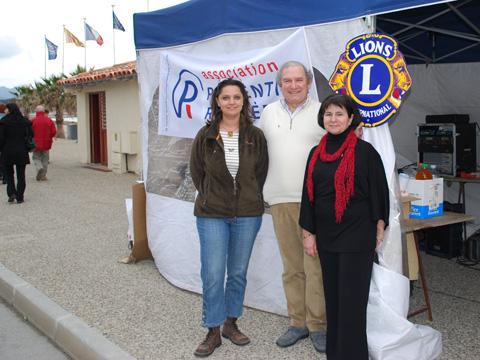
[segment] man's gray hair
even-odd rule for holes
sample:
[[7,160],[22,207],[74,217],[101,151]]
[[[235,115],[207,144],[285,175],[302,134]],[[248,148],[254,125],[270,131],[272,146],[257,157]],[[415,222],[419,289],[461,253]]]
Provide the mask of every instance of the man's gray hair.
[[42,105],[37,105],[35,109],[35,112],[44,112],[45,110],[44,106]]
[[311,70],[308,70],[304,64],[300,62],[292,60],[293,61],[288,61],[283,64],[280,68],[277,74],[276,78],[277,84],[281,84],[282,77],[283,73],[284,70],[289,67],[298,66],[302,67],[309,83],[313,80],[313,74]]

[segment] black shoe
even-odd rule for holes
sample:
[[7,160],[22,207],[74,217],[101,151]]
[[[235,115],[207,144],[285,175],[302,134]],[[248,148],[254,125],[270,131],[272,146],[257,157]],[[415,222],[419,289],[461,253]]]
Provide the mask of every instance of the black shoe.
[[17,199],[17,204],[25,203],[24,202],[24,200],[22,199]]
[[8,201],[9,203],[13,203],[16,199],[17,198],[13,195],[11,196],[9,196]]

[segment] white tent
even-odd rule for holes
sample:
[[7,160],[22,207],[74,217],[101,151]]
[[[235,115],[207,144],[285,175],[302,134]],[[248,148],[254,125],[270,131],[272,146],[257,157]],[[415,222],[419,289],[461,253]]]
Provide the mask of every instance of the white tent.
[[[352,0],[329,4],[324,8],[315,1],[276,2],[272,1],[224,1],[221,6],[214,0],[194,0],[174,7],[154,12],[135,15],[135,39],[138,52],[137,67],[140,89],[140,102],[142,114],[144,152],[143,158],[147,195],[147,228],[150,248],[156,264],[163,276],[178,287],[201,293],[199,248],[193,213],[194,189],[188,173],[188,162],[191,139],[158,135],[159,94],[161,56],[171,51],[196,56],[206,57],[227,52],[242,52],[276,46],[298,29],[304,26],[320,99],[328,92],[325,81],[333,71],[340,54],[344,52],[346,43],[355,36],[371,31],[361,16],[440,2],[414,0],[398,1],[392,6],[390,1],[377,1],[372,5]],[[274,234],[270,215],[266,214],[252,255],[248,276],[248,283],[245,303],[250,306],[286,315],[286,304],[281,282],[282,266]],[[388,148],[391,141],[388,127],[382,126],[366,136],[375,143],[385,143]],[[393,268],[398,271],[398,266],[401,262],[400,239],[397,233],[391,244],[390,259]],[[387,152],[388,161],[382,156],[390,182],[394,181],[394,155]],[[403,144],[403,140],[394,139],[395,144]],[[397,118],[393,127],[401,125]],[[395,231],[399,232],[398,219]]]

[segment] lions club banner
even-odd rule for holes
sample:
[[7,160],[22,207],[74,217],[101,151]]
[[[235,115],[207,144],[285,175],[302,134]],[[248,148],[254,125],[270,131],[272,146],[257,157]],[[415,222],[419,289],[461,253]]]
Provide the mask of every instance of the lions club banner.
[[[208,57],[195,57],[185,53],[172,50],[161,55],[160,64],[159,113],[159,134],[180,137],[192,138],[211,116],[210,102],[213,91],[219,82],[228,78],[232,78],[242,81],[245,85],[249,94],[254,118],[258,119],[264,107],[279,98],[280,90],[276,81],[276,77],[279,69],[284,62],[294,60],[301,62],[311,69],[311,64],[304,30],[300,29],[294,33],[277,46],[237,53],[228,53],[212,54]],[[313,85],[310,91],[310,96],[316,99],[317,95]]]
[[338,93],[344,93],[350,95],[357,103],[365,126],[372,127],[384,124],[395,114],[401,103],[402,98],[412,85],[412,81],[403,56],[399,50],[395,39],[384,34],[373,33],[361,35],[351,40],[346,47],[346,52],[342,54],[329,81],[331,88]]

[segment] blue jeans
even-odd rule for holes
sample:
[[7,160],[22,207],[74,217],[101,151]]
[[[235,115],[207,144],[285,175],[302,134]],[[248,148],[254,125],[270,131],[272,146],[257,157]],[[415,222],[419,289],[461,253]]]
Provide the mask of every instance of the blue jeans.
[[[249,262],[254,242],[261,225],[262,216],[255,217],[217,218],[197,217],[197,227],[200,239],[201,275],[203,290],[203,311],[202,322],[204,327],[214,327],[223,324],[227,317],[238,317],[242,315],[245,290],[247,281],[246,276]],[[225,270],[227,274],[227,279],[225,285]]]

